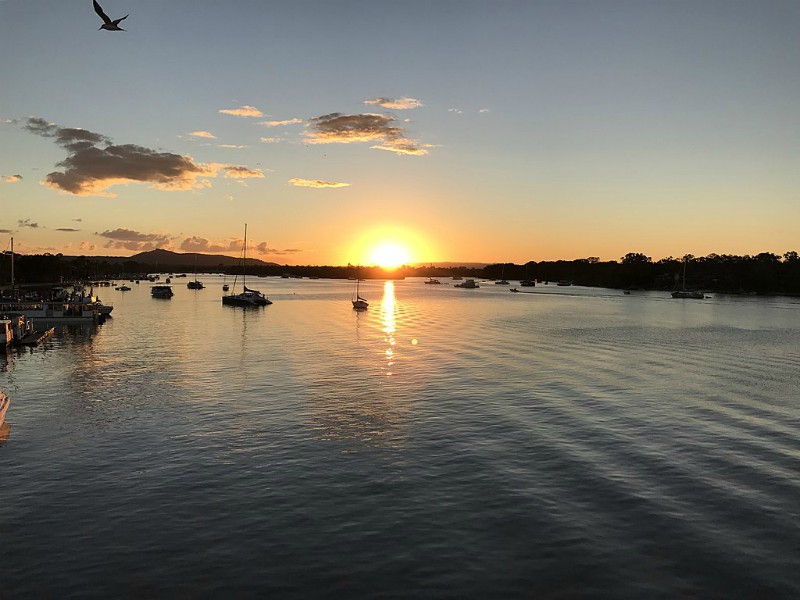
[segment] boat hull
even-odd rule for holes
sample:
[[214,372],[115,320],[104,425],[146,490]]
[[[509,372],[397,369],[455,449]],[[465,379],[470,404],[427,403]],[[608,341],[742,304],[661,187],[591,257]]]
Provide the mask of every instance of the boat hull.
[[0,391],[0,426],[2,426],[5,420],[5,417],[10,404],[10,399],[7,395]]

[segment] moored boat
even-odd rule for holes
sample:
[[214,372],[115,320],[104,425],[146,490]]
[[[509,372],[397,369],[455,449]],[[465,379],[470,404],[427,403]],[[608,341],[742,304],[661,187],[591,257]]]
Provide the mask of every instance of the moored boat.
[[151,287],[151,296],[154,298],[166,299],[170,299],[174,294],[171,285],[165,285],[161,284],[159,285],[155,285]]
[[476,289],[480,287],[475,281],[474,279],[466,279],[462,283],[458,284],[454,284],[454,287],[469,289]]
[[10,398],[4,393],[0,390],[0,426],[2,426],[4,422],[7,411],[10,405]]

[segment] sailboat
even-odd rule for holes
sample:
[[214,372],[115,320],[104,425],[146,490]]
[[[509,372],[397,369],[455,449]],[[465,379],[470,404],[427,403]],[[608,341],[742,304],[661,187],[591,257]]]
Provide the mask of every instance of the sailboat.
[[530,279],[528,272],[528,265],[526,262],[525,269],[525,279],[520,280],[520,285],[524,287],[535,287],[536,283],[535,279]]
[[704,293],[699,291],[686,289],[686,268],[688,260],[685,256],[684,261],[683,273],[682,288],[683,289],[674,291],[671,294],[673,298],[684,299],[704,299],[705,297]]
[[357,274],[353,297],[352,298],[352,304],[354,310],[366,310],[369,305],[366,299],[360,296],[360,283],[361,279]]
[[[249,307],[254,306],[265,306],[273,303],[257,290],[250,289],[246,287],[246,268],[247,224],[245,224],[244,233],[244,239],[241,266],[242,264],[243,288],[243,292],[239,293],[234,293],[222,296],[222,305]],[[238,278],[238,274],[234,281],[234,290]]]
[[195,254],[194,281],[187,282],[187,288],[190,289],[200,290],[205,288],[204,284],[197,279],[197,254]]

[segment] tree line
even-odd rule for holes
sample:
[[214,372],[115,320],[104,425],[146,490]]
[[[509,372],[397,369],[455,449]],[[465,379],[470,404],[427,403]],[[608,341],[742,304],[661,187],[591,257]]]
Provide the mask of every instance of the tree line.
[[[390,272],[378,267],[328,266],[247,266],[247,275],[335,278],[373,278],[377,279],[415,277],[465,277],[508,280],[535,279],[541,282],[567,281],[577,285],[623,289],[670,290],[683,287],[684,273],[687,288],[713,292],[777,294],[800,294],[800,258],[797,252],[791,251],[781,255],[765,252],[751,256],[709,254],[703,257],[688,255],[680,258],[668,257],[656,261],[642,253],[629,253],[615,261],[601,261],[597,256],[574,260],[532,261],[523,264],[499,263],[478,267],[454,266],[403,266]],[[69,257],[60,254],[20,255],[15,257],[15,280],[18,285],[52,284],[63,282],[140,277],[154,270],[154,266],[130,260],[122,262],[87,256]],[[11,257],[8,252],[0,255],[0,286],[9,286],[11,278]],[[159,272],[183,272],[185,266],[158,265]],[[213,271],[233,275],[241,272],[241,267],[220,267]]]

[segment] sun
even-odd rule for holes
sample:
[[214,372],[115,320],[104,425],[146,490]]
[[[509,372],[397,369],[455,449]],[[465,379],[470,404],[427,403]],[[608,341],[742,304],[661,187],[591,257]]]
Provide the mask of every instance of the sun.
[[410,262],[410,254],[405,248],[395,243],[383,243],[373,249],[370,258],[370,262],[386,269],[394,269]]

